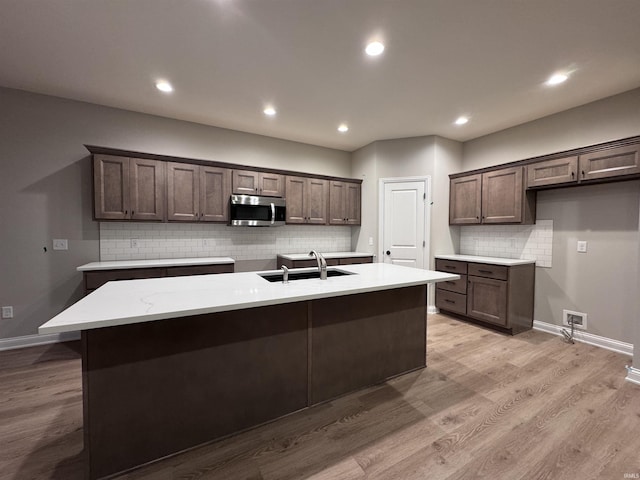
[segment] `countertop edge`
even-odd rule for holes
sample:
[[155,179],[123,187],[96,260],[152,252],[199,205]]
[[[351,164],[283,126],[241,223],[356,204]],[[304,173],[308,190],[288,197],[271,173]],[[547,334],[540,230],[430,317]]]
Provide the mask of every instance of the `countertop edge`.
[[445,254],[441,255],[434,255],[434,259],[440,259],[447,260],[489,264],[507,266],[514,266],[531,264],[535,264],[537,260],[529,259],[515,259],[496,257],[492,257],[458,254]]
[[235,260],[230,257],[194,257],[192,258],[160,259],[140,260],[105,261],[103,262],[91,262],[77,267],[76,270],[80,272],[90,271],[111,270],[145,268],[154,268],[178,266],[216,265],[229,264],[235,264]]

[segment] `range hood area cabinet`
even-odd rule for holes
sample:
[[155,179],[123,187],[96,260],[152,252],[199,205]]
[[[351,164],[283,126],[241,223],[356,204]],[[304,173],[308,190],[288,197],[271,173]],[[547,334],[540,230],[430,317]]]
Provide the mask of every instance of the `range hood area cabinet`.
[[272,173],[243,170],[239,170],[233,169],[232,186],[233,194],[255,195],[277,197],[285,197],[285,186],[284,175]]
[[450,187],[449,224],[454,225],[485,224],[535,224],[535,192],[527,191],[523,180],[524,171],[522,166],[518,166],[469,175],[459,174],[451,176]]
[[640,176],[640,145],[630,145],[621,147],[605,149],[589,153],[535,162],[527,165],[527,188],[534,188],[560,186],[567,186],[596,181],[606,181],[623,180],[630,176]]
[[286,224],[306,224],[327,225],[328,198],[329,190],[327,180],[307,177],[286,176]]
[[231,169],[183,163],[167,162],[168,221],[173,222],[229,222],[229,210]]
[[96,219],[115,220],[147,220],[162,221],[166,219],[165,212],[165,162],[154,160],[105,155],[94,155],[93,161],[94,183],[94,215]]

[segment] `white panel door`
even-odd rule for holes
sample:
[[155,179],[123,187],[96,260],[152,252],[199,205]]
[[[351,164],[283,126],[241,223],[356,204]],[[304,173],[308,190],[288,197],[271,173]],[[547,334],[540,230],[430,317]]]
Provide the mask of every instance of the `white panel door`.
[[405,182],[384,182],[383,238],[383,257],[385,263],[389,263],[419,268],[424,268],[425,242],[425,181],[407,181]]

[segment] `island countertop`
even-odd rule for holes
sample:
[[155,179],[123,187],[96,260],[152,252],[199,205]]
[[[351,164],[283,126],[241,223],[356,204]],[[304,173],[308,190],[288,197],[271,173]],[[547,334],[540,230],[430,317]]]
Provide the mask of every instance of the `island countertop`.
[[[258,274],[267,272],[248,272],[108,282],[104,285],[39,327],[39,333],[57,333],[93,329],[181,317],[302,301],[406,287],[459,279],[459,275],[381,263],[370,263],[329,268],[343,270],[355,274],[329,278],[325,280],[313,279],[292,281],[287,284],[269,282]],[[314,271],[314,267],[295,271]]]

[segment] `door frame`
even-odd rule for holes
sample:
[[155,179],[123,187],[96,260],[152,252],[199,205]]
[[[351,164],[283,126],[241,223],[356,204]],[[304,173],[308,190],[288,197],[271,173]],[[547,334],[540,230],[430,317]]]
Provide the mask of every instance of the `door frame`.
[[412,182],[423,182],[424,184],[426,197],[424,201],[425,205],[424,240],[425,244],[423,254],[423,265],[419,268],[428,270],[431,261],[430,254],[430,234],[431,212],[432,197],[431,184],[431,176],[414,176],[410,177],[401,177],[379,178],[379,184],[378,197],[379,201],[378,210],[378,262],[384,263],[384,218],[385,196],[384,192],[386,184]]

